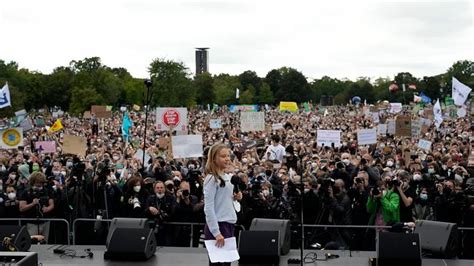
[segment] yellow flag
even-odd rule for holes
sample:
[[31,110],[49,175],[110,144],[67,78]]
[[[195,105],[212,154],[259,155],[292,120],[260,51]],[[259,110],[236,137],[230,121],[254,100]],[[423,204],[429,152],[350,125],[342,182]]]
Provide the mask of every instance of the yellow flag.
[[55,123],[49,128],[48,132],[55,132],[60,130],[64,127],[63,126],[60,119],[57,119]]
[[134,103],[133,108],[135,111],[139,111],[140,110],[140,106],[135,104]]
[[296,112],[298,111],[298,107],[296,102],[280,102],[280,111],[285,111]]

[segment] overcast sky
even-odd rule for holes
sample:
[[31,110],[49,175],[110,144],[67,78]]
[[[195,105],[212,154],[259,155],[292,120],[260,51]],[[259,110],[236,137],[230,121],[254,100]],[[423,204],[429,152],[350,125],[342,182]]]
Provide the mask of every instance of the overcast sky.
[[325,75],[333,77],[354,79],[360,76],[377,77],[392,77],[399,72],[407,71],[419,77],[443,73],[457,60],[474,58],[474,9],[472,1],[359,1],[239,0],[17,0],[1,2],[0,7],[0,59],[19,63],[20,67],[49,74],[55,67],[68,65],[70,61],[96,56],[101,58],[103,64],[113,67],[124,67],[135,77],[148,78],[148,66],[154,58],[164,58],[184,62],[193,74],[195,70],[194,47],[210,47],[210,73],[215,74],[224,73],[239,74],[246,70],[254,70],[262,78],[270,70],[284,66],[296,68],[309,78],[319,78]]

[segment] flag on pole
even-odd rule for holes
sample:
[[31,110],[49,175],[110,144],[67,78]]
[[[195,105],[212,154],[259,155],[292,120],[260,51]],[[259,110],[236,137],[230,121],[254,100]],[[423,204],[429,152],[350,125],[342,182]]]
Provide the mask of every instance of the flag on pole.
[[406,91],[406,87],[405,84],[402,84],[402,91],[405,92]]
[[1,90],[0,91],[0,108],[4,108],[10,106],[11,106],[11,102],[10,93],[8,85],[8,83],[5,83],[5,84]]
[[57,119],[53,125],[48,129],[48,132],[56,132],[62,129],[63,127],[63,126],[60,119]]
[[422,101],[422,97],[421,97],[414,95],[412,96],[414,96],[414,100],[412,100],[416,103],[418,103]]
[[236,99],[239,99],[239,95],[240,97],[239,92],[240,94],[239,88],[236,88]]
[[433,108],[435,123],[435,124],[438,129],[439,127],[443,121],[442,112],[439,99],[438,99]]
[[431,103],[432,99],[427,96],[422,92],[420,93],[420,97],[421,97],[423,102],[426,103]]
[[125,142],[128,142],[129,133],[129,129],[132,125],[133,124],[128,115],[128,113],[124,113],[122,124],[122,135]]
[[472,89],[467,86],[459,81],[454,77],[452,79],[452,97],[454,101],[455,105],[456,105],[460,106],[464,104],[468,97]]
[[408,88],[412,90],[416,90],[417,89],[415,84],[410,84],[409,83]]

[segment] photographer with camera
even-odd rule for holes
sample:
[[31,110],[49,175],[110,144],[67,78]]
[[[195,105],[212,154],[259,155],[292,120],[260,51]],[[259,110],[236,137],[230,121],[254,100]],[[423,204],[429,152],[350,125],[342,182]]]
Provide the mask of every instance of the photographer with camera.
[[388,175],[384,177],[384,181],[377,182],[377,186],[372,188],[370,191],[369,196],[367,203],[367,210],[370,215],[369,221],[369,225],[386,225],[390,223],[399,222],[400,220],[400,198],[398,194],[394,192],[394,188],[391,176]]
[[371,186],[375,186],[380,179],[380,172],[378,168],[373,166],[372,163],[372,156],[369,155],[371,154],[365,153],[360,160],[358,167],[356,170],[357,172],[362,170],[366,172],[368,172],[367,173],[369,177],[369,185]]
[[[352,187],[348,190],[348,195],[351,200],[352,204],[352,225],[368,225],[370,215],[369,214],[366,207],[369,195],[368,182],[368,174],[364,171],[359,171],[358,175],[354,177],[354,181]],[[367,250],[368,246],[366,245],[365,241],[359,241],[359,239],[364,239],[366,234],[366,229],[354,229],[353,233],[351,249],[362,250]]]
[[[194,212],[194,207],[198,202],[198,198],[195,196],[190,194],[190,186],[187,181],[183,181],[179,184],[179,188],[176,193],[176,201],[175,210],[172,219],[173,222],[192,222],[196,221],[196,215]],[[174,236],[175,241],[174,245],[182,247],[190,247],[190,240],[191,226],[185,225],[179,225],[175,227],[175,232]]]
[[145,205],[148,196],[147,192],[144,188],[144,181],[139,173],[135,173],[132,178],[129,179],[126,184],[126,189],[124,192],[124,199],[123,203],[125,205],[123,209],[124,210],[123,217],[141,218],[145,217],[146,212]]
[[397,178],[392,180],[393,187],[398,194],[400,198],[400,222],[414,222],[413,216],[412,214],[413,204],[415,196],[415,191],[410,187],[409,182],[410,177],[408,172],[402,171],[397,174]]
[[[40,172],[35,172],[30,175],[30,187],[24,191],[18,198],[19,202],[19,209],[21,217],[26,218],[48,218],[50,213],[54,210],[55,206],[53,197],[45,186],[47,181],[45,175]],[[43,240],[47,243],[49,235],[50,221],[46,222],[39,222],[27,223],[27,229],[31,236],[35,236],[39,241]]]
[[164,225],[163,223],[170,220],[172,216],[176,204],[176,200],[173,194],[166,191],[164,183],[161,181],[157,181],[154,185],[154,194],[149,195],[145,205],[146,213],[148,218],[156,222],[156,231],[155,235],[157,240],[157,246],[167,246],[171,245],[172,235],[170,226]]
[[4,202],[0,202],[0,208],[3,208],[3,211],[0,211],[1,216],[0,217],[11,218],[18,218],[20,217],[19,206],[19,202],[17,198],[17,193],[16,188],[12,185],[7,185],[5,190],[5,194],[1,195],[4,192],[0,191],[0,195],[2,201]]

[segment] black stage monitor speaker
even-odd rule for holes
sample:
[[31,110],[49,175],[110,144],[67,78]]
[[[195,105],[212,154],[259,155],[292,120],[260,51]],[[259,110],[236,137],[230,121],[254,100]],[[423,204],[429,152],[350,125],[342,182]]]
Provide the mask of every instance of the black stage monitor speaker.
[[38,254],[35,252],[0,252],[0,265],[17,266],[38,266]]
[[291,235],[290,224],[289,220],[268,219],[254,218],[252,221],[249,231],[279,231],[280,239],[280,254],[285,255],[289,253],[291,245]]
[[156,241],[153,229],[149,228],[148,224],[146,219],[118,218],[113,218],[109,231],[106,244],[107,250],[104,254],[104,259],[125,260],[147,260],[155,254],[156,250]]
[[447,258],[451,258],[456,256],[458,248],[457,246],[458,238],[458,234],[457,225],[453,223],[438,222],[434,221],[424,220],[420,220],[416,222],[415,232],[420,235],[420,241],[422,250],[427,252],[431,255],[436,257]]
[[422,264],[421,255],[420,238],[418,234],[393,233],[391,232],[380,232],[377,239],[377,266],[397,266],[401,265],[406,266],[421,266]]
[[26,226],[4,225],[0,225],[0,251],[28,251],[31,246],[31,238],[29,233],[27,230]]
[[279,255],[280,248],[279,231],[241,231],[239,238],[239,254],[240,256],[239,265],[279,265],[280,256]]

